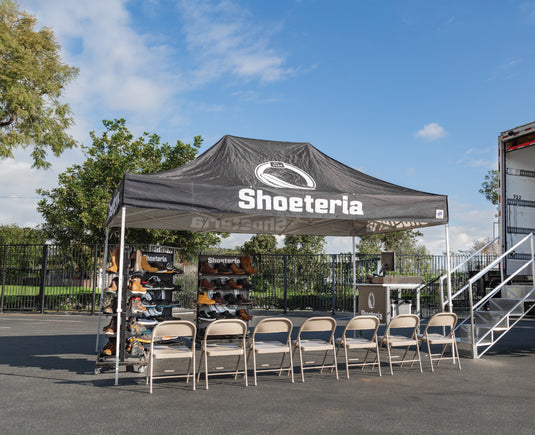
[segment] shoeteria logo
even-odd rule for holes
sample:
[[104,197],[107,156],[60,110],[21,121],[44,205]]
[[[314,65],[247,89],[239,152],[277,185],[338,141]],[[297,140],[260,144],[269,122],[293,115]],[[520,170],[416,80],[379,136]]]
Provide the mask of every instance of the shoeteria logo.
[[290,164],[278,161],[268,161],[257,166],[255,170],[255,176],[263,183],[271,187],[280,188],[300,189],[305,190],[315,190],[316,186],[315,180],[307,173],[301,169]]
[[[244,188],[239,190],[239,200],[238,205],[241,209],[250,210],[263,210],[299,213],[328,214],[363,215],[363,206],[361,201],[351,200],[349,194],[341,194],[334,198],[317,198],[309,194],[302,196],[271,195],[260,189]],[[255,176],[263,183],[271,187],[291,189],[316,190],[316,182],[311,176],[301,169],[287,163],[276,161],[270,161],[258,165],[255,170]]]

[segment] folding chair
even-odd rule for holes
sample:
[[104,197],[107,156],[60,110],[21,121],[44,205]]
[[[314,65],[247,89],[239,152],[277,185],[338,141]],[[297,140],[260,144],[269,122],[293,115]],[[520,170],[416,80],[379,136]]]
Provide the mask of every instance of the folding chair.
[[[223,375],[234,374],[234,378],[237,379],[237,374],[244,373],[245,385],[248,386],[247,371],[246,341],[247,325],[244,321],[237,319],[223,319],[216,320],[207,326],[202,344],[198,371],[197,376],[197,382],[199,379],[204,356],[205,376],[205,386],[208,391],[208,380],[209,376],[208,369],[208,357],[238,356],[235,370],[232,372],[219,372],[211,374],[213,375]],[[244,361],[244,369],[242,373],[238,371],[240,361],[242,356]],[[210,341],[215,338],[219,338],[218,342]],[[230,339],[238,340],[231,343]]]
[[[320,368],[322,373],[324,368],[334,368],[336,375],[336,379],[339,379],[338,372],[334,334],[336,327],[336,322],[334,318],[330,317],[314,317],[306,320],[302,325],[299,330],[297,338],[293,343],[293,349],[292,356],[298,348],[302,382],[304,382],[304,369],[315,369]],[[323,358],[322,364],[305,367],[303,361],[303,352],[325,352]],[[321,332],[330,332],[329,340],[313,337]],[[332,351],[333,357],[333,363],[326,366],[325,362],[329,351]]]
[[[152,394],[153,379],[185,377],[189,383],[190,370],[192,370],[192,378],[193,390],[196,390],[195,373],[195,352],[196,326],[191,322],[184,320],[178,320],[174,321],[165,321],[160,323],[153,329],[150,347],[149,366],[146,377],[146,384],[150,382],[149,392]],[[169,374],[154,376],[154,362],[166,359],[189,359],[187,374],[174,375]],[[189,338],[191,341],[190,347],[182,343],[178,343],[171,341],[178,339]],[[167,370],[168,373],[173,370]]]
[[[457,320],[457,316],[455,313],[443,312],[434,315],[429,321],[422,335],[418,336],[421,344],[425,342],[427,346],[432,372],[434,372],[433,361],[433,356],[440,356],[436,362],[437,368],[441,360],[447,360],[451,359],[453,364],[457,361],[459,371],[461,369],[461,365],[454,331]],[[442,350],[440,354],[432,354],[430,346],[435,344],[442,345]],[[451,346],[452,357],[447,357],[444,356],[445,351],[448,344],[452,345]],[[442,333],[436,332],[438,330],[442,329]]]
[[[377,339],[377,333],[380,323],[379,319],[375,316],[354,316],[347,324],[344,330],[342,337],[335,339],[338,344],[336,356],[343,347],[344,351],[346,371],[346,375],[349,380],[349,367],[361,367],[362,371],[366,365],[374,366],[377,365],[379,374],[381,377],[381,371],[379,353],[379,343]],[[356,363],[349,363],[348,350],[366,349],[366,353],[362,362]],[[373,362],[366,362],[371,349],[375,349],[376,357]],[[371,330],[371,337],[363,337],[361,332],[368,332],[368,336]],[[359,332],[359,337],[351,337],[347,334],[352,332],[356,335]]]
[[[419,362],[420,371],[423,373],[419,348],[419,341],[417,335],[417,331],[419,324],[419,317],[414,314],[402,314],[391,319],[386,328],[384,335],[381,340],[381,349],[384,344],[387,350],[391,376],[393,375],[392,364],[400,364],[401,367],[405,362],[411,362],[411,367],[414,362]],[[392,361],[391,347],[402,347],[406,348],[404,353],[400,361]],[[416,350],[411,360],[404,359],[407,355],[408,351],[411,346],[415,346]]]
[[[291,376],[291,382],[294,383],[293,362],[291,344],[291,334],[293,327],[291,320],[284,318],[265,318],[260,321],[254,329],[248,354],[248,360],[250,361],[250,355],[252,354],[254,381],[254,385],[257,386],[257,372],[271,372],[278,371],[280,376],[283,371],[288,371]],[[271,354],[282,353],[282,358],[278,368],[265,368],[258,371],[256,356],[258,355]],[[289,356],[289,366],[283,369],[284,360],[287,353]],[[275,334],[284,334],[281,340],[277,340],[273,339]],[[259,334],[261,340],[256,339]]]

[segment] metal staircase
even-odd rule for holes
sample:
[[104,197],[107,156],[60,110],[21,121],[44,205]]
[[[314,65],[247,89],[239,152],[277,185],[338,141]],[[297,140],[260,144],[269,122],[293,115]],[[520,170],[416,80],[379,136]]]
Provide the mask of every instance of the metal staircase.
[[[475,275],[471,277],[466,285],[452,295],[451,300],[445,300],[441,289],[442,306],[444,311],[446,306],[455,308],[455,300],[468,295],[468,312],[465,318],[457,325],[456,329],[459,351],[478,359],[484,354],[513,327],[535,307],[535,285],[534,236],[530,234]],[[473,290],[475,283],[491,270],[500,265],[522,245],[529,243],[531,251],[531,258],[507,278],[502,277],[500,284],[494,288],[487,291],[487,294],[478,300],[474,300],[474,294]],[[530,276],[530,281],[524,281],[520,284],[514,282],[520,277]]]

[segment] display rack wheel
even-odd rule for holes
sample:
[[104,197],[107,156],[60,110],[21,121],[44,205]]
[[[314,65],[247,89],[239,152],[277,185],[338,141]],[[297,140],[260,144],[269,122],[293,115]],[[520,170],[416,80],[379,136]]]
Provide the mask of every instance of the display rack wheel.
[[95,368],[94,370],[94,374],[96,375],[100,375],[101,373],[101,368]]
[[145,373],[145,372],[147,368],[147,366],[145,365],[140,365],[139,367],[138,365],[137,372],[141,374]]

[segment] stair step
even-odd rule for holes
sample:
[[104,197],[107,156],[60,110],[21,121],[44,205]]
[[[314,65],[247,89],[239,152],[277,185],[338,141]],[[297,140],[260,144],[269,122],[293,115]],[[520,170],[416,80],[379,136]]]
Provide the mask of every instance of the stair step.
[[[502,288],[501,293],[502,298],[506,298],[519,299],[525,298],[533,289],[533,285],[507,285]],[[533,300],[531,296],[531,298],[526,300]]]
[[507,311],[475,311],[474,314],[474,319],[475,323],[479,326],[486,326],[507,329],[508,325]]
[[[490,311],[509,311],[522,299],[518,298],[493,298],[489,300],[489,307]],[[511,314],[520,314],[520,315],[524,313],[524,307],[522,302],[513,310]]]

